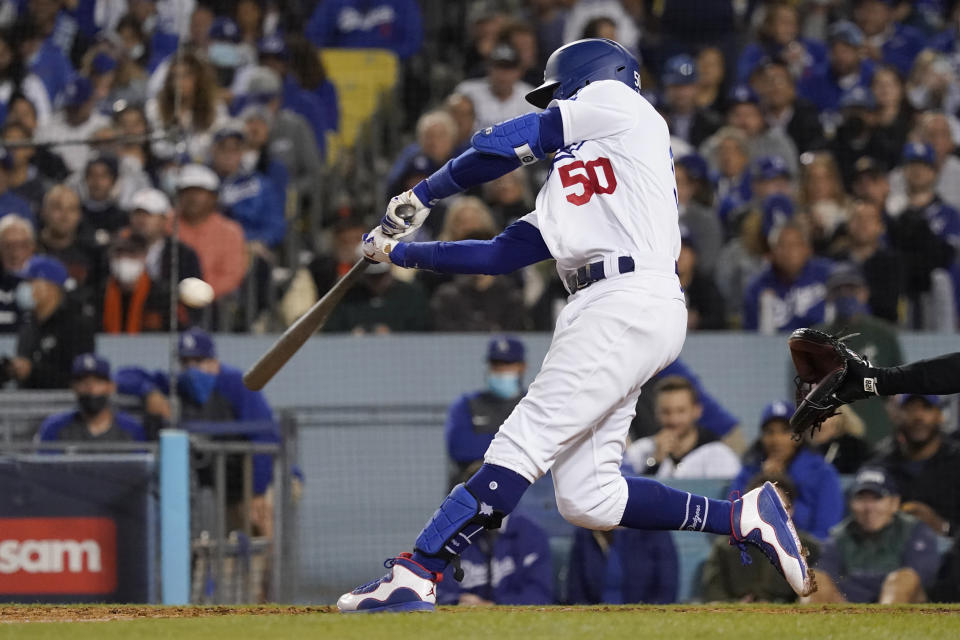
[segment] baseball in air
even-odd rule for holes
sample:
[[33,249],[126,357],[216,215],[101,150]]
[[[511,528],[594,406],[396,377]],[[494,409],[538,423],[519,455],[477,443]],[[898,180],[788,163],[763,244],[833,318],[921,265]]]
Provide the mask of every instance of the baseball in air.
[[179,284],[178,291],[181,302],[186,305],[193,308],[200,308],[204,307],[212,302],[214,297],[214,291],[210,284],[201,279],[194,277],[190,277],[182,280]]

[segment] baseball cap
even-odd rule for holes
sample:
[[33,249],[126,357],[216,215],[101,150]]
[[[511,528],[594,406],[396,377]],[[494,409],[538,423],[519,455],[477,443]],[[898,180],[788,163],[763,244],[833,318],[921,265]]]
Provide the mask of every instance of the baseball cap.
[[95,74],[103,74],[116,69],[117,65],[116,59],[107,53],[101,51],[95,55],[91,63],[91,71]]
[[764,199],[761,204],[762,222],[762,230],[764,237],[768,237],[773,230],[779,227],[789,220],[793,218],[795,211],[794,204],[790,198],[783,194],[771,194]]
[[241,39],[241,35],[239,29],[236,24],[232,19],[223,17],[217,17],[213,22],[208,32],[209,39],[217,41],[225,41],[235,43],[239,43]]
[[132,212],[134,211],[141,210],[153,215],[166,215],[171,210],[171,204],[167,195],[158,189],[150,188],[146,188],[138,191],[133,195],[129,203],[128,210]]
[[495,46],[490,53],[488,59],[491,64],[495,66],[508,67],[518,67],[520,62],[518,53],[512,46],[506,43],[500,43]]
[[256,66],[249,70],[247,74],[247,80],[245,88],[241,93],[258,98],[267,98],[275,96],[281,92],[282,86],[282,80],[278,74],[273,70],[264,66]]
[[691,179],[701,181],[709,181],[711,177],[709,166],[705,158],[701,155],[694,152],[682,156],[676,160],[676,164],[684,168]]
[[216,192],[219,188],[219,179],[212,169],[200,164],[189,164],[182,167],[177,183],[178,190],[184,190],[190,188],[199,188]]
[[245,132],[241,123],[236,121],[228,121],[217,130],[214,135],[214,142],[216,143],[228,138],[236,138],[242,141],[245,139]]
[[908,402],[914,399],[921,399],[926,403],[932,407],[942,407],[943,401],[941,396],[929,394],[903,394],[898,397],[898,404],[902,407]]
[[793,404],[787,401],[780,400],[768,404],[763,410],[761,415],[760,426],[761,429],[768,423],[774,420],[779,420],[788,421],[793,414],[795,409]]
[[518,339],[512,336],[503,335],[492,338],[488,344],[487,355],[487,360],[493,362],[516,363],[525,361],[525,348],[523,343]]
[[216,354],[214,343],[212,337],[206,332],[198,328],[192,328],[180,334],[178,342],[178,354],[179,358],[214,358]]
[[931,166],[935,165],[935,154],[932,146],[928,144],[917,142],[913,142],[905,145],[902,156],[902,164],[912,163],[914,162],[927,164]]
[[741,84],[734,87],[730,92],[728,98],[728,102],[731,107],[740,104],[750,103],[753,104],[759,104],[759,97],[753,89],[748,84]]
[[85,353],[75,357],[72,363],[71,375],[74,380],[88,376],[95,376],[105,380],[111,380],[110,369],[110,363],[104,358],[92,353]]
[[64,286],[68,278],[68,274],[64,265],[58,259],[44,255],[37,255],[32,257],[24,268],[18,274],[21,278],[26,280],[43,279],[62,287]]
[[861,85],[857,85],[843,92],[839,101],[839,106],[841,109],[854,108],[861,108],[871,110],[876,109],[876,103],[874,95],[870,89]]
[[856,160],[854,164],[854,173],[855,179],[868,174],[874,176],[883,175],[885,172],[881,165],[875,158],[868,156],[863,156]]
[[77,75],[68,83],[64,90],[63,99],[63,103],[65,107],[76,107],[85,103],[91,98],[93,91],[92,85],[88,78],[84,76]]
[[669,58],[666,62],[662,76],[662,83],[664,86],[685,85],[696,84],[698,77],[695,60],[689,55],[685,54],[680,54]]
[[829,27],[827,33],[827,39],[830,43],[839,41],[854,47],[859,47],[863,45],[864,41],[864,35],[861,29],[854,23],[848,20],[839,20]]
[[826,286],[828,291],[847,286],[853,286],[862,287],[867,286],[866,280],[861,270],[856,264],[849,262],[841,262],[834,266],[827,280]]
[[777,155],[769,155],[758,158],[754,164],[752,174],[755,179],[764,180],[768,180],[780,177],[791,178],[791,172],[789,167],[784,159]]
[[862,492],[871,492],[883,497],[894,495],[899,495],[899,491],[894,480],[886,470],[880,467],[864,467],[859,470],[852,485],[850,495],[856,495]]
[[258,51],[261,56],[277,57],[286,59],[289,53],[285,42],[283,38],[276,34],[271,34],[261,39],[258,44]]

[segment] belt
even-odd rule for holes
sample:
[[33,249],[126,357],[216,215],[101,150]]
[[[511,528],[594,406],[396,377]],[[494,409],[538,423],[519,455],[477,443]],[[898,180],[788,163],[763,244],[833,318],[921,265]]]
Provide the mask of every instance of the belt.
[[[569,276],[567,283],[569,291],[572,293],[585,288],[598,281],[602,280],[607,277],[603,260],[583,265]],[[636,268],[634,259],[629,256],[619,256],[618,261],[619,273],[622,274],[633,272]]]

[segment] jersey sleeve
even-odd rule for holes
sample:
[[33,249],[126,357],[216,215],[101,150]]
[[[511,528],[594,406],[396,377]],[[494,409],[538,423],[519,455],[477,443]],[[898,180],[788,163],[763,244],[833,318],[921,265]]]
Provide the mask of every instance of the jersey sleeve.
[[640,116],[636,101],[637,95],[623,83],[616,81],[602,81],[586,86],[570,99],[554,101],[560,110],[562,120],[564,146],[587,140],[615,136],[635,126]]

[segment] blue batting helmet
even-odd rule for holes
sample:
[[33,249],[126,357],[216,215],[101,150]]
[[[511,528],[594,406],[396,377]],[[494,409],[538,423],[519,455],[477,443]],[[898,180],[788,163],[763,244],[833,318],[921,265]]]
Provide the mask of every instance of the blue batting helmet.
[[610,79],[620,81],[636,91],[640,90],[640,66],[638,60],[623,46],[611,40],[605,39],[593,38],[575,41],[559,48],[551,54],[545,66],[543,84],[526,95],[526,100],[538,108],[546,108],[552,99],[563,99],[571,97],[580,89],[591,82]]

